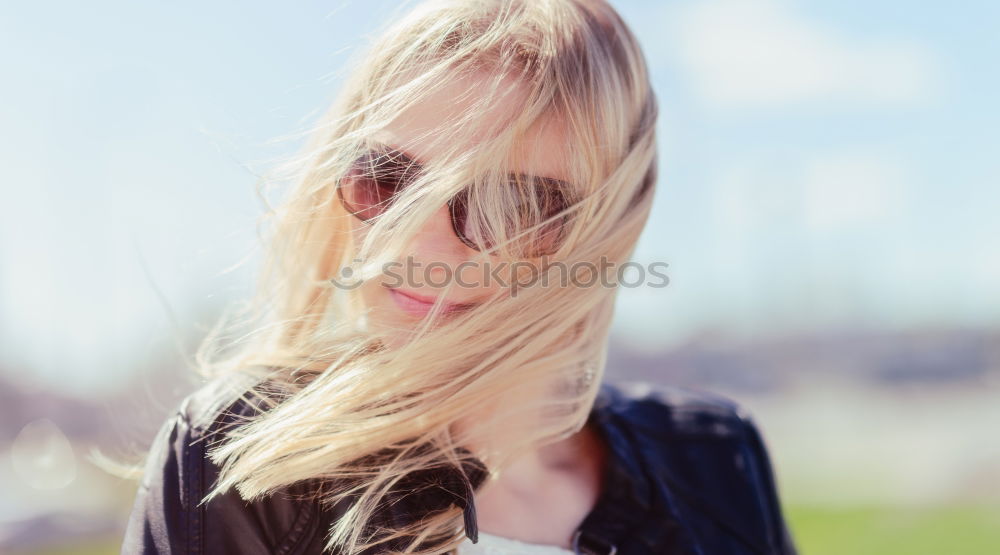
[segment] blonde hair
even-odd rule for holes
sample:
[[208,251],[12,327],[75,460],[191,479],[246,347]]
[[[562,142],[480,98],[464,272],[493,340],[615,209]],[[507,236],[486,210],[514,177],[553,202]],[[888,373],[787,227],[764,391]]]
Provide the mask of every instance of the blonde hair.
[[[512,148],[527,129],[542,122],[557,122],[567,132],[564,146],[574,193],[564,240],[550,261],[626,263],[649,214],[656,173],[656,104],[639,44],[614,9],[602,0],[432,0],[419,3],[385,29],[356,66],[334,104],[313,130],[306,149],[274,173],[287,170],[294,185],[284,201],[264,215],[269,227],[256,294],[235,320],[223,318],[198,350],[199,372],[208,377],[267,369],[266,379],[280,395],[262,395],[268,407],[209,452],[222,474],[206,500],[234,486],[245,499],[254,499],[299,481],[318,479],[331,486],[322,491],[322,501],[332,506],[350,497],[354,502],[328,532],[327,548],[353,554],[389,540],[408,539],[406,553],[439,553],[456,547],[462,539],[462,510],[456,505],[401,528],[372,532],[367,525],[390,490],[411,472],[444,465],[459,469],[474,456],[463,445],[485,445],[496,429],[516,429],[509,442],[475,455],[495,473],[522,450],[571,436],[583,427],[600,385],[616,288],[527,286],[448,319],[431,315],[415,330],[388,330],[371,327],[356,292],[331,284],[344,267],[359,265],[354,276],[372,280],[386,261],[394,260],[421,225],[462,188],[470,187],[470,212],[484,228],[506,239],[493,253],[505,260],[519,259],[504,211],[509,175],[517,163]],[[337,200],[336,185],[378,129],[455,75],[474,78],[478,85],[460,119],[441,122],[441,152],[372,224],[362,243],[354,245],[351,230],[360,224]],[[487,128],[476,118],[513,84],[524,94],[516,112]],[[407,341],[389,348],[389,334],[407,331]],[[222,346],[242,325],[251,330],[238,341]],[[454,423],[472,416],[476,425],[459,429]]]

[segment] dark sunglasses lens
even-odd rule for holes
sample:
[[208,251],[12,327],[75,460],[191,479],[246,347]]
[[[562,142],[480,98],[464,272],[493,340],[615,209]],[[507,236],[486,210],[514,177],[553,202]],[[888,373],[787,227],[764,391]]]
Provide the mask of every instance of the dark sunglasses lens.
[[[561,245],[568,219],[566,215],[556,216],[569,206],[565,196],[559,188],[546,184],[540,184],[530,189],[519,189],[525,195],[534,195],[534,202],[529,198],[515,199],[515,206],[510,207],[508,213],[511,217],[506,230],[508,237],[518,237],[513,244],[516,252],[522,256],[535,257],[554,253]],[[465,244],[476,250],[490,250],[497,246],[499,239],[493,235],[485,224],[485,219],[479,213],[470,213],[471,206],[468,188],[451,200],[451,211],[455,232]],[[538,227],[529,233],[524,230]]]
[[473,249],[482,251],[494,248],[495,244],[489,240],[489,234],[484,231],[480,232],[478,239],[476,233],[470,224],[469,215],[469,204],[468,191],[466,188],[450,200],[449,205],[452,220],[453,228],[457,236],[468,246]]
[[366,221],[376,217],[385,211],[394,196],[405,183],[405,168],[397,161],[373,151],[363,155],[356,160],[338,184],[338,194],[345,207],[353,214],[359,218]]

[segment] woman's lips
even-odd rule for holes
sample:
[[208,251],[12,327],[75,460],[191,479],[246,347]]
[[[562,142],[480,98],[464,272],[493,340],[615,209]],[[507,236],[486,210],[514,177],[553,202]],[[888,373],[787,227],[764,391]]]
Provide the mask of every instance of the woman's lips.
[[[390,295],[397,306],[403,311],[415,316],[425,316],[430,312],[436,299],[433,297],[429,297],[393,288],[387,288]],[[472,304],[455,303],[444,301],[441,308],[443,313],[450,313],[470,308]]]

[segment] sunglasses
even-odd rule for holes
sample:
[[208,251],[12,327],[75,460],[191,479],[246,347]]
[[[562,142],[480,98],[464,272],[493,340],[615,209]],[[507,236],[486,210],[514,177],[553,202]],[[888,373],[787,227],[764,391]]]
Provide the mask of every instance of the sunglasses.
[[[485,223],[485,216],[474,209],[469,186],[463,189],[448,201],[453,231],[463,243],[476,251],[490,251],[508,238],[515,238],[512,244],[517,254],[527,257],[538,257],[555,252],[562,244],[569,220],[564,211],[571,205],[568,200],[569,186],[564,182],[550,178],[512,174],[511,188],[503,196],[505,221],[502,226],[502,237],[497,237]],[[383,145],[369,150],[356,159],[337,184],[337,194],[345,209],[363,222],[369,223],[387,210],[397,195],[415,179],[422,170],[421,166],[404,153]]]

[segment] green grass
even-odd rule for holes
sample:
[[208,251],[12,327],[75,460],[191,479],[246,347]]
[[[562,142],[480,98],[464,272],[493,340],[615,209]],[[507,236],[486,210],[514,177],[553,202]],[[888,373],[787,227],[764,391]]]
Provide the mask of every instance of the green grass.
[[78,541],[70,544],[62,543],[41,549],[24,551],[16,551],[11,553],[11,555],[114,555],[120,554],[121,546],[121,538],[117,537]]
[[785,513],[801,555],[895,555],[1000,555],[1000,506],[988,507],[964,506],[923,508],[851,507],[844,508],[789,506]]
[[[963,505],[951,507],[914,508],[862,507],[832,508],[828,507],[788,506],[785,513],[801,555],[1000,555],[1000,507],[982,507]],[[119,553],[121,538],[114,537],[82,541],[26,552],[35,555],[113,555]]]

